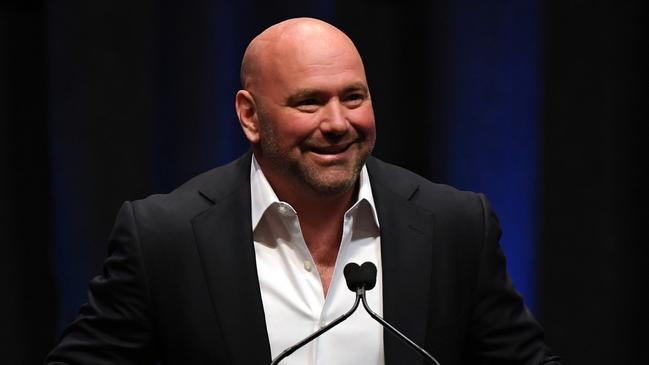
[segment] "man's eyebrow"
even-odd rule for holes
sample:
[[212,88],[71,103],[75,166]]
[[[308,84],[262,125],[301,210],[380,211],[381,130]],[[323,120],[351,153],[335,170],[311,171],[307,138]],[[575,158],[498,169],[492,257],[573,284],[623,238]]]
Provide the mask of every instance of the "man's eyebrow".
[[[318,97],[324,94],[324,92],[320,90],[311,88],[305,88],[298,90],[292,94],[287,98],[287,104],[295,103],[301,100]],[[343,95],[352,92],[361,92],[365,94],[369,94],[368,90],[367,85],[362,82],[356,82],[346,86],[343,90]]]
[[304,89],[300,89],[295,92],[288,97],[287,100],[287,104],[292,104],[302,100],[316,97],[322,94],[322,92],[316,89],[312,89],[306,88]]
[[344,93],[355,92],[360,91],[366,94],[368,94],[369,93],[368,88],[366,84],[361,82],[358,82],[350,84],[343,89]]

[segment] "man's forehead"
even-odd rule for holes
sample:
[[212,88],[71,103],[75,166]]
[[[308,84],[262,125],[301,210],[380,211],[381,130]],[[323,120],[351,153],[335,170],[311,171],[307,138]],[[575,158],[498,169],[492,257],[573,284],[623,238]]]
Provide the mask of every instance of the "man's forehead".
[[[362,63],[353,42],[339,29],[325,22],[310,18],[295,18],[273,25],[253,39],[246,50],[242,64],[242,81],[244,85],[256,78],[261,77],[260,73],[274,72],[279,67],[291,66],[287,63],[294,62],[293,66],[299,66],[300,61],[311,62],[306,60],[310,56],[315,58],[316,62],[330,60],[333,53],[341,53],[350,52]],[[318,51],[329,50],[330,54],[318,58]]]
[[293,49],[323,42],[330,42],[333,37],[347,37],[341,31],[327,23],[315,19],[307,18],[300,18],[296,19],[291,19],[274,25],[266,29],[251,41],[246,52],[253,57],[262,57],[269,54],[278,53],[282,54]]
[[306,55],[315,51],[327,49],[333,52],[346,52],[351,51],[356,52],[355,47],[349,38],[342,32],[332,26],[316,23],[307,22],[288,25],[275,29],[259,39],[259,46],[260,56],[278,57],[286,58],[291,57],[298,59],[302,58]]
[[278,23],[266,29],[257,37],[259,40],[274,41],[279,41],[283,39],[291,38],[310,37],[316,34],[323,36],[332,35],[347,37],[342,31],[330,24],[320,20],[312,18],[294,18]]

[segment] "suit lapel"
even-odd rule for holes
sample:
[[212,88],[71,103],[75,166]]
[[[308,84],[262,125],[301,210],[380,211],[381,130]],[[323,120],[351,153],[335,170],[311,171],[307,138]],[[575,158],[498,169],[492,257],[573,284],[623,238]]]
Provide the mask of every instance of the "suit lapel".
[[192,220],[192,224],[207,283],[223,337],[228,347],[232,364],[259,364],[270,363],[270,350],[257,274],[251,226],[249,176],[245,166],[249,166],[249,155],[247,163],[239,163],[238,171],[232,171],[240,177],[234,184],[221,182],[215,182],[221,186],[226,186],[232,191],[214,191],[210,186],[200,193],[214,202],[213,206]]
[[[383,314],[385,319],[401,332],[420,346],[424,345],[428,316],[432,254],[433,218],[431,213],[412,204],[408,199],[417,191],[417,185],[403,186],[396,191],[386,187],[380,173],[373,173],[370,169],[371,182],[381,228],[381,242],[383,277]],[[400,364],[421,364],[421,357],[389,332],[384,330],[384,341],[385,361],[387,365]]]

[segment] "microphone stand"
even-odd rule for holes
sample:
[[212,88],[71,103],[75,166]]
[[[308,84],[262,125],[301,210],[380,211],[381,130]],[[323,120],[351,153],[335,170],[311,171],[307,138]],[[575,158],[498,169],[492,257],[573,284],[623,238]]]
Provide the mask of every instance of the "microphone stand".
[[426,351],[400,332],[395,328],[374,312],[370,309],[367,303],[364,286],[357,289],[357,297],[361,296],[363,305],[368,314],[377,321],[384,327],[388,329],[391,333],[401,340],[406,344],[419,353],[425,358],[429,360],[436,365],[440,365],[438,361],[431,355]]
[[355,291],[356,295],[355,302],[350,310],[327,325],[294,345],[286,349],[271,361],[271,365],[276,365],[283,359],[291,354],[314,339],[332,328],[353,314],[362,298],[363,306],[370,316],[381,324],[385,328],[402,341],[432,363],[436,365],[440,365],[436,359],[426,351],[400,332],[369,308],[366,297],[366,285],[369,289],[373,288],[376,282],[376,266],[370,262],[365,262],[362,266],[352,263],[347,264],[344,271],[348,287],[351,291]]
[[365,291],[363,286],[362,290],[361,288],[357,289],[355,302],[350,310],[330,323],[294,345],[286,349],[281,353],[274,359],[272,360],[271,365],[276,365],[283,359],[291,354],[317,337],[334,327],[347,318],[352,315],[354,311],[358,308],[360,300],[362,295],[364,303],[365,301],[365,297],[364,295]]

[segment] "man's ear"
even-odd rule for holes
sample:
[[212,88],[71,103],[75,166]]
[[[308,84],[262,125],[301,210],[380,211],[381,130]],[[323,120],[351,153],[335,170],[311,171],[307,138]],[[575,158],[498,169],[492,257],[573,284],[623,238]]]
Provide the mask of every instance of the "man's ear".
[[235,102],[235,106],[238,118],[243,131],[246,137],[251,144],[257,144],[260,138],[259,131],[259,124],[257,107],[251,93],[246,90],[239,90],[236,95]]

